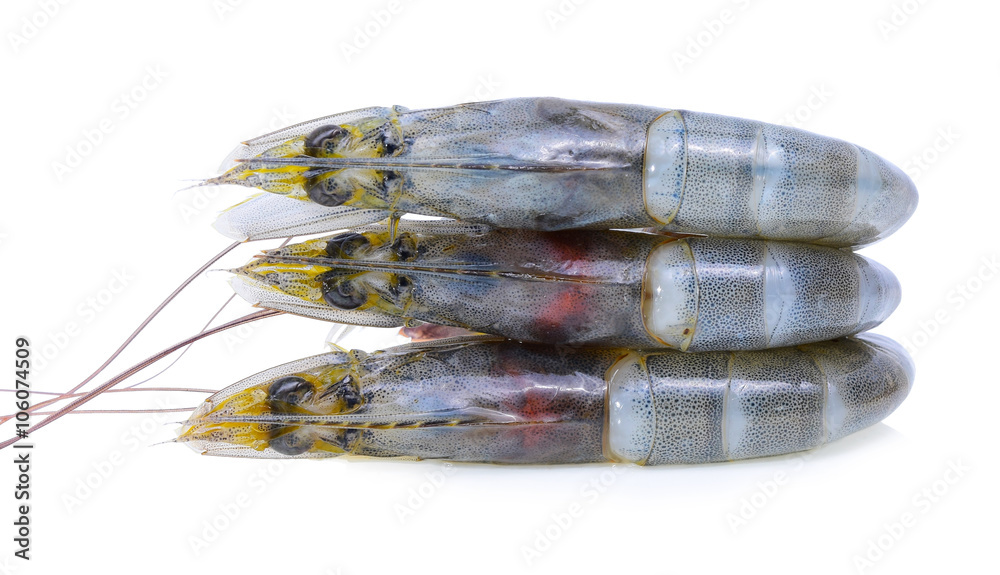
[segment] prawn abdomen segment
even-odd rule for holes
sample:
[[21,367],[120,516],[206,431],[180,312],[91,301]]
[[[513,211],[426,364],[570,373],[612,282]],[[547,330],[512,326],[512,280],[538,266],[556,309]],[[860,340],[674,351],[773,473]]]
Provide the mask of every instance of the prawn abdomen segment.
[[913,378],[912,362],[898,344],[880,336],[866,336],[758,352],[707,352],[699,354],[628,354],[610,370],[606,456],[611,460],[650,465],[674,463],[701,463],[767,456],[811,449],[877,423],[899,406],[911,387]]
[[894,310],[900,299],[900,287],[894,275],[881,265],[854,253],[830,247],[788,242],[705,238],[687,238],[660,244],[649,254],[643,281],[642,316],[648,335],[665,345],[687,351],[766,349],[818,341],[849,335],[877,326]]
[[725,116],[685,111],[669,111],[650,124],[644,160],[643,194],[647,211],[664,230],[727,237],[768,238],[842,246],[870,244],[892,233],[907,220],[917,205],[917,192],[910,178],[897,167],[868,150],[840,140],[793,128]]

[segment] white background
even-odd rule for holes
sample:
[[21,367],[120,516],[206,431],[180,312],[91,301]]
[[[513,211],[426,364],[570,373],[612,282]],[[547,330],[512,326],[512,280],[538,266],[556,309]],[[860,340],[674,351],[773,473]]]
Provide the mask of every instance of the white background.
[[[471,3],[399,0],[399,10],[383,25],[389,2],[67,2],[15,0],[3,4],[2,183],[0,254],[5,264],[1,353],[13,359],[15,335],[31,336],[36,356],[51,356],[32,378],[35,389],[63,391],[89,374],[182,279],[230,242],[209,227],[215,213],[247,195],[237,188],[178,191],[188,180],[208,176],[239,141],[293,122],[370,105],[441,106],[474,100],[540,95],[691,109],[790,124],[857,143],[909,169],[922,193],[918,212],[900,232],[863,252],[893,269],[905,289],[901,306],[878,331],[916,347],[917,381],[909,398],[885,423],[809,454],[725,464],[641,469],[579,466],[521,468],[388,462],[267,462],[201,457],[180,445],[145,446],[169,439],[182,415],[73,415],[33,435],[31,563],[13,558],[13,451],[0,458],[0,572],[57,573],[88,568],[110,573],[176,573],[241,568],[295,574],[402,572],[759,572],[866,573],[967,572],[994,556],[996,537],[997,278],[983,262],[997,259],[997,4],[900,0],[813,2],[770,0],[648,3],[616,0]],[[283,316],[197,345],[156,384],[217,389],[270,365],[322,351],[327,324]],[[219,274],[199,278],[133,345],[106,376],[199,329],[230,294]],[[132,393],[93,403],[100,408],[155,408],[155,393]],[[194,406],[204,395],[175,393],[158,396],[172,407]],[[261,246],[248,244],[216,267],[238,266]],[[84,152],[77,166],[63,173],[54,166],[70,162],[68,147]],[[574,503],[584,511],[568,525],[555,521]],[[233,302],[226,319],[251,311],[243,302]],[[104,126],[99,144],[88,145],[86,134]],[[3,393],[0,414],[12,411],[14,399]],[[905,529],[891,526],[909,512],[914,518]],[[529,566],[524,550],[545,548]],[[195,537],[213,540],[196,551]],[[360,45],[348,58],[344,45]]]

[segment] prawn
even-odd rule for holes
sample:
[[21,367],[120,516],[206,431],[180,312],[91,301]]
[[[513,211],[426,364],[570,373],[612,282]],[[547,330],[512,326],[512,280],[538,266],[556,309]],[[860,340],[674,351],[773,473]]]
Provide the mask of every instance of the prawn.
[[263,190],[287,199],[310,200],[311,207],[256,197],[222,214],[216,228],[237,239],[289,236],[349,228],[408,213],[447,218],[504,228],[543,230],[652,228],[661,231],[724,237],[788,240],[843,247],[868,245],[896,231],[916,209],[917,191],[906,173],[877,155],[854,144],[793,128],[712,114],[620,104],[604,104],[548,98],[519,98],[412,111],[399,106],[367,108],[301,123],[243,143],[223,163],[224,173],[201,185],[234,184]]
[[[388,218],[389,223],[271,250],[237,271],[233,284],[242,296],[271,309],[201,333],[170,349],[174,350],[222,329],[284,312],[365,325],[407,325],[423,321],[498,334],[438,340],[375,352],[337,351],[271,368],[212,395],[187,420],[177,439],[211,455],[312,458],[345,455],[505,463],[629,462],[643,464],[713,462],[793,452],[821,445],[880,421],[900,404],[913,382],[913,363],[896,342],[874,335],[843,337],[878,325],[899,303],[899,286],[889,270],[848,250],[880,240],[900,227],[916,208],[916,189],[901,170],[861,147],[795,129],[695,112],[539,98],[525,98],[416,111],[399,107],[366,109],[307,122],[247,142],[231,154],[224,174],[203,184],[236,184],[273,192],[248,199],[220,215],[216,229],[243,241],[352,229]],[[39,426],[70,412],[135,372],[135,367],[57,411]],[[398,222],[407,213],[455,219],[444,223]]]
[[341,456],[423,459],[492,463],[581,463],[611,461],[648,465],[715,462],[796,452],[833,441],[876,423],[893,411],[906,396],[913,380],[913,363],[898,344],[882,336],[867,335],[768,351],[682,353],[672,350],[648,351],[606,348],[563,348],[521,343],[491,336],[455,338],[401,346],[369,355],[358,351],[329,353],[294,361],[245,378],[208,398],[184,424],[177,440],[206,455],[275,458],[323,458]]
[[686,351],[762,349],[813,342],[857,333],[878,325],[894,310],[900,299],[899,283],[888,269],[860,255],[829,247],[773,241],[668,236],[618,231],[576,231],[547,232],[502,229],[452,222],[402,222],[394,232],[387,225],[377,225],[267,251],[235,271],[231,283],[238,294],[257,306],[340,323],[384,327],[426,322],[521,340],[553,344],[645,348],[670,347]]

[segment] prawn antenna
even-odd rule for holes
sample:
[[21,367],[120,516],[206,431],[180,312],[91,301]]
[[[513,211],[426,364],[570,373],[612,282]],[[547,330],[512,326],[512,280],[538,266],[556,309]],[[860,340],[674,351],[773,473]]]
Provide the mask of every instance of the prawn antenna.
[[[68,405],[54,412],[43,420],[33,426],[33,430],[37,430],[51,423],[78,408],[136,373],[176,351],[205,337],[236,327],[269,317],[284,314],[279,310],[261,310],[199,333],[173,345],[136,364],[92,390],[79,397]],[[6,448],[19,440],[18,435],[0,443],[0,449]],[[74,393],[81,386],[77,386],[69,393]]]

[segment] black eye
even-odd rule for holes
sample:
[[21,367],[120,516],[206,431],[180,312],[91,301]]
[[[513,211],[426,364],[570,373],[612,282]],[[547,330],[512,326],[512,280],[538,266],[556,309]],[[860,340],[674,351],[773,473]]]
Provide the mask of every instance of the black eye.
[[370,245],[370,241],[363,235],[358,233],[351,232],[343,234],[337,236],[328,241],[326,249],[327,255],[333,258],[350,258],[359,248]]
[[355,309],[359,307],[367,301],[367,293],[358,287],[354,281],[346,278],[330,278],[323,281],[322,290],[324,300],[329,304],[340,309],[347,310]]
[[291,405],[295,405],[310,398],[313,392],[313,386],[301,377],[293,376],[288,376],[275,381],[268,389],[269,400],[281,402]]
[[404,233],[396,238],[390,248],[399,260],[406,261],[411,260],[417,256],[417,249],[416,242],[410,234]]
[[314,440],[303,433],[293,431],[271,439],[268,444],[271,448],[280,453],[291,456],[302,454],[310,449],[314,443]]
[[342,184],[338,182],[336,174],[325,177],[322,176],[311,178],[305,184],[307,194],[311,201],[327,207],[332,207],[341,205],[348,201],[353,195],[352,191]]
[[325,125],[315,129],[305,138],[304,145],[306,151],[312,155],[316,153],[321,153],[332,154],[341,140],[348,135],[347,130],[337,125]]

